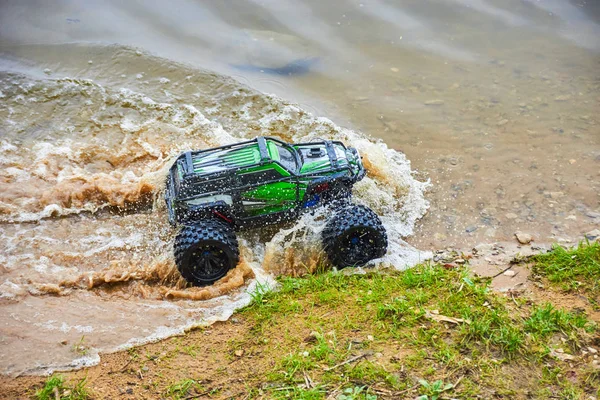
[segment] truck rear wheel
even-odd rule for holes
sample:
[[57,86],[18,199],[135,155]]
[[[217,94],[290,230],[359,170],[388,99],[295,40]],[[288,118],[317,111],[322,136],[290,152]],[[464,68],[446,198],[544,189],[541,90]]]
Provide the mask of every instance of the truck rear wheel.
[[197,224],[184,226],[175,238],[174,251],[177,268],[185,280],[196,286],[205,286],[213,283],[226,275],[228,271],[236,266],[239,260],[239,254],[238,243],[233,228],[226,223],[215,219],[211,219],[197,222]]
[[359,205],[354,205],[340,209],[328,222],[322,233],[324,249],[331,263],[338,268],[351,266],[355,267],[364,265],[371,260],[384,256],[387,250],[387,234],[377,214],[367,207]]

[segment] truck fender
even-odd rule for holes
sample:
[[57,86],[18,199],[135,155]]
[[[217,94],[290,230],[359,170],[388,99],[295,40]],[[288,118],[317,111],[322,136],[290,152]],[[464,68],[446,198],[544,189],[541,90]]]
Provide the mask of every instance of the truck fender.
[[223,200],[217,200],[217,201],[195,204],[187,204],[181,208],[181,212],[178,215],[178,223],[188,223],[208,218],[217,218],[230,224],[234,223],[233,213],[231,209],[231,205]]

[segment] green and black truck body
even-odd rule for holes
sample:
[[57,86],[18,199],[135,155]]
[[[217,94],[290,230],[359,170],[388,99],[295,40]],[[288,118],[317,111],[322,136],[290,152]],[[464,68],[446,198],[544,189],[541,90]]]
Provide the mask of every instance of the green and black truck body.
[[[325,248],[331,261],[339,267],[362,264],[383,255],[387,246],[387,237],[378,217],[365,207],[350,205],[351,186],[366,175],[358,150],[344,146],[343,142],[326,140],[307,143],[289,144],[274,138],[258,137],[251,140],[205,150],[183,152],[169,170],[165,195],[170,224],[183,226],[175,241],[175,255],[179,270],[187,280],[197,285],[209,284],[223,276],[237,264],[238,256],[235,230],[250,229],[297,219],[306,209],[327,205],[336,205],[340,213],[344,210],[354,210],[353,214],[367,214],[377,226],[380,245],[370,254],[357,260],[342,256],[338,263],[335,257],[327,251],[326,228],[323,235]],[[362,233],[349,245],[363,246],[364,237],[369,235]],[[211,270],[202,279],[202,269]],[[328,232],[335,235],[340,232]],[[340,245],[332,242],[331,246]]]

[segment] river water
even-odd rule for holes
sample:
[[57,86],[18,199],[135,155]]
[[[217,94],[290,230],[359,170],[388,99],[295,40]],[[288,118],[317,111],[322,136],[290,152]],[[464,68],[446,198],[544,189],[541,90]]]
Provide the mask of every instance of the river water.
[[0,371],[5,374],[40,373],[98,363],[99,354],[174,335],[192,327],[228,318],[234,310],[248,303],[257,285],[270,285],[277,274],[299,275],[312,271],[323,261],[318,239],[324,215],[307,215],[294,224],[241,234],[242,263],[225,278],[210,288],[185,288],[171,259],[174,231],[168,224],[162,198],[166,171],[179,152],[224,144],[264,134],[294,141],[327,138],[342,140],[360,149],[370,174],[354,188],[356,201],[370,206],[380,214],[390,236],[390,251],[379,264],[403,268],[427,257],[431,249],[510,239],[517,229],[529,232],[540,242],[577,240],[600,223],[600,5],[595,2],[556,0],[272,1],[61,1],[2,1],[0,11]]

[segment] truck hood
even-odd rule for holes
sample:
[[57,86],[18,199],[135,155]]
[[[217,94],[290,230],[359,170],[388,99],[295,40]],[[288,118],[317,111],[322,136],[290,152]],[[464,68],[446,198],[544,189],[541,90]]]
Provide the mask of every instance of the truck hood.
[[350,166],[355,176],[359,175],[363,169],[361,160],[357,150],[353,148],[346,148],[341,142],[329,142],[324,142],[308,143],[293,146],[300,156],[302,164],[299,171],[300,174],[307,174],[325,172]]

